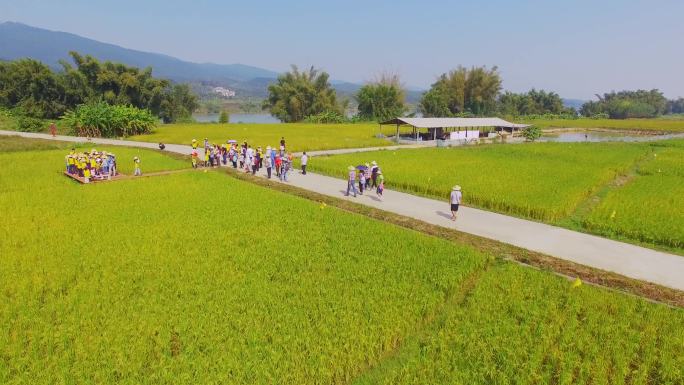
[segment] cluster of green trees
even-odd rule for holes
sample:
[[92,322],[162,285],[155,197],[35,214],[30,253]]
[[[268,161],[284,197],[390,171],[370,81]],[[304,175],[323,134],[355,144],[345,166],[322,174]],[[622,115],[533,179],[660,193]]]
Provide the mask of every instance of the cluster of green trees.
[[312,67],[307,71],[301,71],[293,65],[291,71],[279,76],[276,83],[269,85],[268,89],[269,95],[263,104],[263,109],[269,109],[272,115],[284,122],[299,122],[310,116],[328,112],[343,113],[342,106],[338,103],[336,93],[329,82],[329,75]]
[[384,121],[403,115],[406,110],[405,99],[405,92],[397,75],[383,75],[379,79],[372,83],[367,84],[360,88],[356,96],[358,104],[358,118],[362,120],[371,121],[371,120]]
[[262,105],[262,109],[269,109],[272,115],[284,122],[296,122],[303,121],[315,123],[337,123],[362,120],[381,120],[402,115],[405,110],[405,94],[397,76],[384,76],[374,82],[365,85],[360,89],[355,97],[358,104],[359,114],[352,118],[346,118],[345,113],[349,106],[349,100],[339,100],[334,89],[329,81],[329,75],[312,67],[307,71],[301,71],[294,65],[291,71],[279,76],[276,83],[272,84],[268,87],[269,95]]
[[483,67],[473,67],[469,69],[459,66],[458,68],[440,76],[439,78],[423,96],[420,102],[420,109],[424,116],[458,116],[464,114],[472,114],[477,115],[490,114],[496,112],[496,99],[502,87],[502,81],[496,66],[490,69]]
[[419,107],[424,116],[467,116],[490,115],[513,116],[546,115],[576,115],[576,110],[564,106],[561,98],[557,93],[533,89],[525,93],[501,92],[502,86],[502,80],[497,68],[477,67],[467,68],[460,66],[457,69],[442,75],[422,97]]
[[[322,123],[362,120],[367,121],[380,121],[403,115],[407,110],[405,102],[406,93],[397,75],[383,75],[378,79],[361,87],[354,97],[358,105],[358,114],[353,118],[346,118],[343,113],[346,109],[346,103],[337,101],[335,91],[328,81],[328,74],[311,68],[308,72],[301,72],[294,66],[292,71],[280,76],[277,82],[269,87],[269,97],[263,104],[263,109],[270,109],[274,116],[286,122],[304,121]],[[423,96],[419,104],[419,109],[425,117],[443,116],[515,115],[571,114],[575,116],[576,110],[563,107],[563,101],[558,94],[534,89],[526,93],[518,94],[507,92],[501,94],[502,81],[497,68],[477,67],[468,68],[460,67],[442,75]]]
[[[40,119],[55,119],[72,110],[71,117],[78,115],[77,106],[90,105],[80,112],[92,114],[96,120],[105,115],[103,103],[112,106],[127,106],[148,111],[151,115],[168,123],[186,120],[199,105],[197,97],[187,84],[173,84],[169,80],[154,78],[150,68],[142,69],[108,61],[101,62],[94,58],[70,52],[74,64],[62,60],[60,71],[54,71],[42,63],[31,59],[24,59],[11,62],[0,62],[0,107],[10,108],[20,124],[31,130],[43,124]],[[397,75],[386,75],[361,87],[354,97],[358,105],[358,114],[350,119],[345,116],[350,100],[340,100],[330,83],[328,74],[313,67],[303,72],[293,65],[292,70],[278,77],[277,81],[268,87],[268,98],[263,101],[262,108],[270,110],[271,114],[284,122],[304,121],[326,123],[362,120],[380,121],[403,115],[407,110],[405,101],[406,93]],[[441,75],[428,91],[424,93],[418,107],[423,116],[479,116],[483,115],[528,116],[538,115],[577,116],[574,109],[564,107],[559,94],[533,89],[526,93],[502,92],[502,80],[497,67],[460,67]],[[585,117],[607,116],[611,118],[647,118],[669,113],[684,113],[684,98],[668,101],[659,90],[639,90],[606,93],[598,96],[599,100],[585,103],[579,112]],[[124,110],[113,109],[108,113],[115,114]],[[133,116],[130,110],[122,116]],[[138,127],[138,119],[131,125]]]
[[82,104],[95,104],[102,102],[112,105],[124,105],[148,110],[154,115],[166,122],[174,122],[188,118],[197,107],[197,98],[188,86],[183,84],[172,84],[169,80],[153,78],[151,68],[141,69],[107,61],[101,62],[90,56],[83,56],[75,52],[69,52],[74,62],[61,61],[61,70],[55,71],[41,62],[29,58],[10,62],[0,62],[0,106],[15,109],[15,114],[40,119],[55,119]]
[[606,114],[610,118],[615,119],[638,118],[651,118],[668,113],[681,113],[684,102],[680,97],[679,101],[668,101],[661,91],[656,89],[650,90],[625,91],[605,93],[602,95],[596,95],[599,101],[590,101],[582,105],[580,112],[583,116],[589,117],[601,114]]
[[557,115],[575,115],[576,111],[572,108],[565,107],[561,98],[557,93],[533,89],[528,92],[519,94],[506,91],[497,98],[497,113],[504,115],[511,115],[515,116],[552,114]]

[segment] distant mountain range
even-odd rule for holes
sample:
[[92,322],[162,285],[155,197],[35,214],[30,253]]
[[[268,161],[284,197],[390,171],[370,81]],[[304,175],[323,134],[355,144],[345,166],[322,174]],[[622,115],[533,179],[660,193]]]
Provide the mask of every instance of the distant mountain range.
[[[166,55],[129,49],[115,45],[101,42],[70,33],[46,30],[14,22],[0,23],[0,60],[14,60],[22,58],[34,58],[56,69],[62,68],[59,64],[60,59],[70,60],[69,51],[75,51],[95,57],[102,61],[108,60],[138,67],[152,67],[154,76],[169,79],[178,82],[190,82],[196,87],[219,86],[227,87],[235,91],[238,96],[266,97],[268,85],[275,81],[279,73],[267,69],[241,64],[221,64],[188,62]],[[341,97],[350,96],[357,92],[362,84],[335,80],[331,80],[331,83]],[[407,102],[415,104],[420,100],[423,90],[413,87],[407,87]],[[578,109],[585,101],[573,99],[563,99],[564,105]]]
[[250,94],[265,93],[264,81],[256,81],[256,86],[251,84],[256,79],[267,79],[271,81],[278,76],[277,72],[261,68],[240,64],[220,64],[187,62],[167,55],[138,51],[86,38],[70,33],[52,31],[12,22],[0,23],[0,58],[7,60],[13,60],[21,58],[33,58],[55,68],[59,68],[59,59],[71,60],[67,52],[74,51],[92,56],[103,61],[108,60],[138,67],[152,67],[154,76],[170,79],[179,82],[203,82],[231,87]]
[[[266,69],[242,64],[221,64],[188,62],[166,55],[129,49],[115,45],[101,42],[70,33],[46,30],[14,22],[0,23],[0,60],[14,60],[22,58],[34,58],[54,68],[61,68],[59,60],[64,59],[71,61],[68,52],[73,51],[93,56],[102,61],[108,60],[138,67],[152,67],[154,76],[169,79],[178,82],[187,82],[207,86],[223,86],[235,90],[238,96],[266,97],[268,85],[274,81],[280,73]],[[362,85],[358,84],[335,80],[331,82],[341,96],[354,94]],[[420,91],[408,91],[409,101],[415,102],[420,96]]]

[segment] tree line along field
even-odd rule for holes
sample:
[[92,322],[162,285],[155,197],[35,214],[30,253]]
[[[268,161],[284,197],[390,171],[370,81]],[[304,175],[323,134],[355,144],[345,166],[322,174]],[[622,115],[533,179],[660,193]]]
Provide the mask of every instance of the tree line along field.
[[[0,147],[0,210],[13,213],[0,223],[0,383],[294,383],[485,383],[498,382],[537,383],[559,378],[558,383],[651,383],[674,384],[684,382],[684,311],[591,286],[572,287],[571,282],[546,272],[530,270],[467,247],[230,178],[219,172],[190,172],[80,186],[60,174],[65,150],[40,147],[14,138]],[[187,163],[153,151],[133,150],[156,169],[182,168]]]
[[253,146],[260,146],[264,148],[269,145],[278,148],[281,137],[285,137],[288,151],[302,151],[383,146],[392,145],[389,141],[375,137],[379,133],[380,126],[374,123],[334,124],[293,123],[281,124],[250,124],[246,123],[228,124],[215,124],[200,123],[196,124],[170,124],[157,127],[152,134],[131,137],[130,139],[138,141],[173,143],[190,145],[190,141],[194,138],[201,142],[206,137],[212,143],[222,144],[231,139],[236,140],[240,143],[246,141]]
[[684,132],[684,119],[660,119],[656,118],[648,119],[591,119],[587,118],[573,119],[538,119],[526,120],[522,118],[523,123],[535,125],[543,129],[562,128],[571,128],[592,129],[590,128],[604,129],[627,130],[651,132],[655,133],[666,132],[671,133]]
[[[663,246],[681,253],[684,242],[684,216],[680,215],[684,167],[684,149],[678,139],[664,142],[638,143],[535,143],[516,145],[491,145],[445,149],[410,149],[347,154],[314,158],[308,165],[310,170],[344,178],[347,166],[361,164],[374,160],[378,162],[384,174],[387,187],[445,200],[453,184],[460,184],[464,191],[464,204],[546,222],[567,225],[566,220],[591,198],[619,178],[625,178],[627,183],[610,191],[603,202],[586,217],[580,218],[578,226],[604,235]],[[636,175],[631,175],[638,164],[640,168]],[[667,171],[653,172],[656,167]]]

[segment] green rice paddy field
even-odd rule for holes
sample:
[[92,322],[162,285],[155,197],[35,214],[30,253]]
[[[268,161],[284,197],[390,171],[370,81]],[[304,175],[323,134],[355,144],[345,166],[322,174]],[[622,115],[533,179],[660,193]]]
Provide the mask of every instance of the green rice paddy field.
[[537,119],[524,121],[526,123],[533,124],[543,129],[550,128],[581,128],[585,129],[594,128],[641,131],[652,132],[684,132],[684,120],[682,119],[602,119],[581,119]]
[[[285,137],[288,150],[297,152],[301,151],[382,146],[392,145],[389,141],[375,137],[379,132],[379,125],[370,123],[348,124],[315,124],[299,123],[277,124],[215,124],[199,123],[197,124],[177,124],[161,125],[156,128],[152,134],[136,136],[128,139],[139,141],[173,143],[190,145],[193,138],[197,139],[202,144],[205,137],[212,143],[224,143],[228,140],[233,139],[241,143],[245,140],[255,146],[279,146],[280,137]],[[385,126],[385,134],[390,134],[389,130]]]
[[344,178],[346,166],[362,164],[376,159],[383,171],[387,187],[440,199],[446,199],[453,185],[460,184],[464,191],[464,204],[533,219],[582,229],[604,235],[671,248],[676,252],[684,253],[684,193],[684,140],[672,140],[660,142],[636,143],[535,143],[516,145],[486,145],[473,147],[413,149],[359,153],[314,158],[308,165],[310,170]]
[[[0,222],[0,384],[111,383],[139,384],[256,383],[305,384],[445,383],[682,384],[684,376],[684,311],[587,285],[572,288],[572,282],[549,273],[528,269],[476,250],[241,181],[219,172],[186,172],[81,186],[60,174],[66,149],[0,141],[0,210],[7,213]],[[187,164],[152,151],[116,149],[116,154],[140,153],[144,168],[177,169]]]
[[599,204],[584,221],[585,227],[601,234],[625,236],[632,239],[684,249],[684,141],[673,141],[662,143],[655,143],[651,145],[653,152],[648,156],[647,161],[640,163],[636,170],[636,176],[623,186],[610,190],[601,200]]

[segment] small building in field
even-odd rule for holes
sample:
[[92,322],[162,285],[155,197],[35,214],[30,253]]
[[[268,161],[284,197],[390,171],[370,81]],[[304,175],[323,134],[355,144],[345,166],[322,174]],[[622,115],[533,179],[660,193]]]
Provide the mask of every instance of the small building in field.
[[[507,134],[512,135],[524,128],[529,127],[529,125],[523,124],[512,123],[499,118],[398,118],[379,123],[382,125],[396,125],[396,140],[399,141],[400,139],[417,141],[434,140],[459,141],[468,141],[484,137],[488,137],[492,134],[497,135]],[[413,131],[409,134],[400,135],[400,129],[403,126],[411,126]]]

